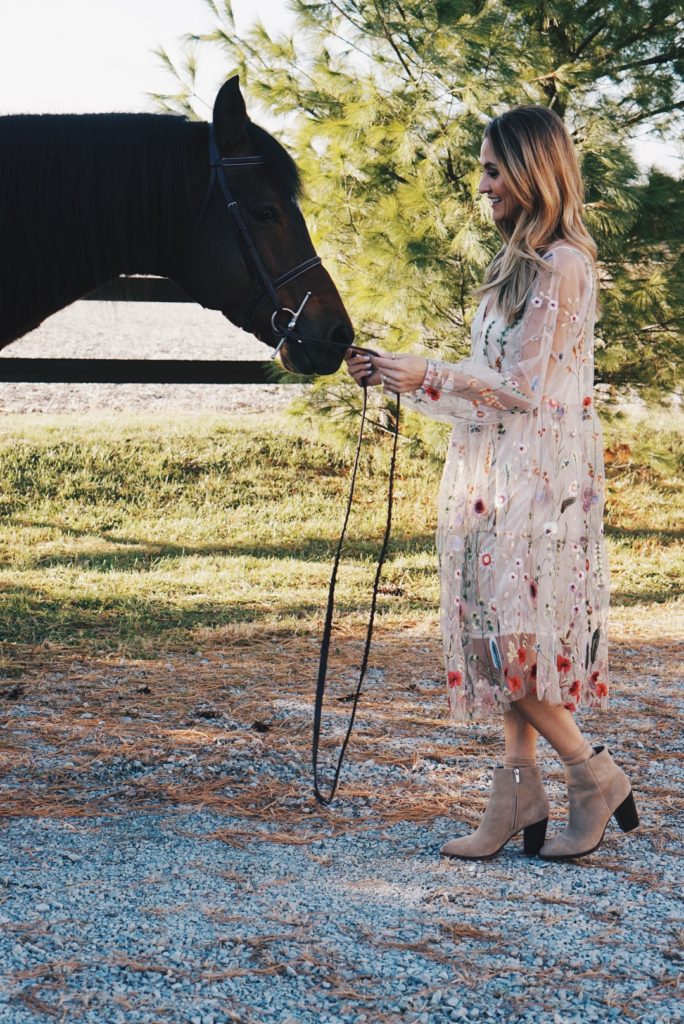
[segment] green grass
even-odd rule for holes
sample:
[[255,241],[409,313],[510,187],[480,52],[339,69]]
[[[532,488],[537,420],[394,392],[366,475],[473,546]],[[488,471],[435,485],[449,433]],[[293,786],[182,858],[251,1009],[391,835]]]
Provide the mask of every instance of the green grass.
[[684,576],[684,414],[671,412],[644,412],[636,416],[617,415],[609,419],[605,428],[606,456],[609,461],[607,465],[608,488],[606,512],[606,532],[608,537],[613,585],[613,603],[617,605],[670,602],[682,597]]
[[[198,631],[244,622],[268,630],[312,630],[320,618],[349,480],[351,452],[319,438],[291,418],[243,418],[230,422],[221,416],[146,419],[3,417],[0,445],[0,633],[6,645],[57,642],[91,652],[105,650],[140,656],[197,645]],[[606,426],[608,451],[624,446],[609,468],[610,488],[607,520],[616,604],[675,601],[684,571],[682,544],[682,418],[671,414],[655,422],[615,417]],[[436,459],[410,458],[406,449],[401,453],[393,541],[379,614],[388,623],[422,622],[436,617],[438,590],[433,543],[439,470]],[[388,443],[375,440],[365,452],[344,567],[339,581],[339,612],[351,622],[366,616],[375,558],[383,528]]]

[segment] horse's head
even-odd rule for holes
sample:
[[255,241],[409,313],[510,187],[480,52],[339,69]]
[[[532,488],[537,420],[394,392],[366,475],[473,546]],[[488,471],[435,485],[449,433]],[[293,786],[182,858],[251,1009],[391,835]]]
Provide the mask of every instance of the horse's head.
[[[213,133],[219,157],[228,158],[225,170],[218,170],[210,178],[208,139],[204,140],[203,181],[198,181],[194,229],[182,260],[173,276],[189,295],[207,308],[220,309],[230,321],[275,348],[279,340],[273,328],[274,303],[263,285],[249,251],[250,240],[269,280],[278,284],[278,279],[316,256],[299,204],[299,177],[295,163],[275,138],[249,120],[236,76],[225,83],[216,97],[213,115]],[[345,348],[353,342],[353,327],[336,288],[326,270],[318,263],[276,289],[281,306],[297,312],[308,291],[310,295],[295,328],[303,338],[316,339],[304,344],[287,340],[279,350],[285,367],[299,373],[332,373],[340,366]],[[246,231],[247,243],[230,211],[218,177],[223,173]],[[287,324],[289,315],[281,312],[277,317],[277,324]],[[239,158],[258,157],[262,160],[240,165]]]

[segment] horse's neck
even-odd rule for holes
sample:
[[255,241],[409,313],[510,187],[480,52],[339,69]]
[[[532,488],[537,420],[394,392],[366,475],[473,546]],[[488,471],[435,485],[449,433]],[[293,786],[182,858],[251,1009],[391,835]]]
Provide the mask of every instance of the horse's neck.
[[[199,127],[174,118],[127,116],[86,116],[74,118],[36,118],[18,127],[24,136],[17,148],[16,190],[5,185],[0,204],[25,203],[25,209],[0,209],[5,238],[0,240],[4,276],[0,345],[10,341],[56,311],[119,274],[169,274],[187,228],[193,204],[187,184],[193,174],[192,168],[179,167],[182,161],[201,162],[202,147]],[[34,186],[30,193],[19,185],[22,175],[33,175]],[[173,181],[185,182],[174,196]]]

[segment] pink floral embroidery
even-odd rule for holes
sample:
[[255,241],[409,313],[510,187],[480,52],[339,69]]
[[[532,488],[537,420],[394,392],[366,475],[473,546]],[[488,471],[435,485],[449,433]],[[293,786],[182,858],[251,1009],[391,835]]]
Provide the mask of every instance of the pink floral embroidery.
[[448,671],[448,684],[451,689],[457,686],[461,686],[463,681],[463,675],[461,671]]

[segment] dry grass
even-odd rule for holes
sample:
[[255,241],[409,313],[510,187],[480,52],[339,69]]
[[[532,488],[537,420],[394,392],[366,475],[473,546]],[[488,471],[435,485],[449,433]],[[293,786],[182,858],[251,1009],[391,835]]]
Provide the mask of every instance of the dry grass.
[[[72,650],[46,646],[25,653],[20,689],[0,699],[0,765],[10,781],[0,792],[0,818],[16,815],[81,820],[104,813],[123,814],[129,809],[200,808],[228,816],[232,821],[205,836],[239,848],[255,840],[310,845],[329,831],[383,828],[402,821],[427,823],[445,815],[474,824],[483,812],[485,793],[472,791],[486,760],[500,755],[502,744],[497,724],[455,728],[445,720],[439,639],[422,629],[379,629],[373,657],[374,676],[366,685],[348,762],[372,765],[386,773],[379,787],[370,770],[346,776],[334,807],[324,809],[313,800],[310,782],[310,735],[318,644],[317,637],[254,634],[250,643],[245,627],[206,635],[202,655],[139,661],[103,657],[74,659]],[[587,714],[585,724],[600,739],[619,730],[622,753],[636,775],[644,828],[659,848],[674,846],[680,837],[669,827],[668,814],[684,804],[683,796],[650,770],[652,762],[677,758],[676,682],[679,670],[677,637],[682,627],[674,614],[658,628],[643,618],[638,633],[626,608],[622,619],[613,620],[613,692],[619,711]],[[323,757],[332,765],[350,712],[346,700],[360,656],[362,637],[348,629],[338,639],[324,723]],[[260,771],[276,755],[301,769],[295,780]],[[247,777],[231,770],[234,753],[248,753],[255,770]],[[635,870],[634,879],[647,886],[658,882]],[[347,812],[361,806],[360,817]]]

